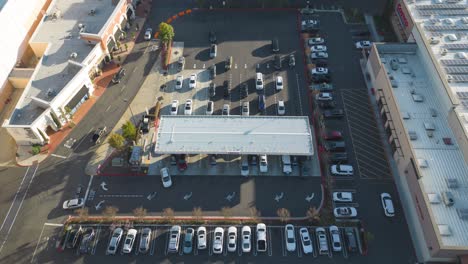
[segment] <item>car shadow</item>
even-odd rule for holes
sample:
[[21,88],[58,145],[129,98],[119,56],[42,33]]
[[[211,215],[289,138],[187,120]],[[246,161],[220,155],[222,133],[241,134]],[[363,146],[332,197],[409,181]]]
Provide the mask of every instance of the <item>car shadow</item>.
[[270,49],[271,44],[267,44],[265,45],[260,47],[252,51],[252,53],[251,53],[253,57],[265,58],[269,56],[271,54]]

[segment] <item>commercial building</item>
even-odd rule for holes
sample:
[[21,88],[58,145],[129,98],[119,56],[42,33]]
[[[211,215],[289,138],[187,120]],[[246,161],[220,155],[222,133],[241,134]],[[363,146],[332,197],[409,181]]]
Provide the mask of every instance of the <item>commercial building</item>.
[[419,260],[423,262],[448,262],[465,259],[468,253],[468,153],[468,5],[466,0],[428,0],[410,1],[396,1],[395,14],[398,24],[396,29],[405,43],[399,44],[374,44],[367,60],[366,69],[376,93],[380,111],[399,175],[396,180],[398,189],[414,244]]
[[49,134],[60,129],[67,122],[69,118],[92,93],[94,89],[92,79],[97,75],[104,64],[111,60],[111,54],[119,38],[123,36],[127,22],[134,17],[134,10],[130,0],[102,0],[98,1],[76,0],[54,0],[50,5],[44,17],[31,38],[28,46],[37,60],[33,68],[26,68],[16,69],[10,73],[10,80],[24,85],[24,92],[9,119],[4,122],[3,126],[15,140],[18,145],[45,144],[49,141]]

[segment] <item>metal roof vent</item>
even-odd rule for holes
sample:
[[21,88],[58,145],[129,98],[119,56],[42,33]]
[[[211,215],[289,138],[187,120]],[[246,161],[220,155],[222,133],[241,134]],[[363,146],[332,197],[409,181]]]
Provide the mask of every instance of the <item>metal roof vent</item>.
[[442,199],[445,205],[449,207],[454,205],[454,197],[452,193],[448,191],[447,192],[443,192],[442,195]]
[[76,59],[78,55],[76,52],[72,52],[70,55],[70,59]]
[[441,51],[441,55],[444,56],[448,53],[448,50],[444,48],[442,48]]
[[439,232],[441,236],[451,236],[452,234],[451,230],[449,226],[444,224],[439,224],[438,226]]
[[459,59],[468,59],[468,57],[466,53],[464,52],[457,52],[456,55]]
[[418,136],[417,138],[417,133],[414,131],[408,131],[409,136],[410,140],[417,140]]
[[464,24],[468,24],[468,17],[463,17],[462,19],[461,17],[461,22]]
[[435,193],[429,193],[427,194],[428,196],[429,202],[432,204],[440,204],[441,201],[440,198],[439,194]]
[[457,213],[459,217],[460,218],[464,220],[468,220],[468,208],[458,208],[457,211]]
[[427,160],[423,159],[417,159],[418,164],[420,168],[426,168],[428,167],[428,163]]
[[459,188],[458,187],[458,182],[456,178],[447,178],[446,180],[445,178],[447,185],[447,187],[451,189]]
[[94,8],[92,9],[91,9],[89,13],[88,14],[88,15],[93,16],[96,14],[96,9]]
[[445,24],[454,26],[455,24],[454,20],[450,18],[446,18],[445,20],[444,18],[444,22]]

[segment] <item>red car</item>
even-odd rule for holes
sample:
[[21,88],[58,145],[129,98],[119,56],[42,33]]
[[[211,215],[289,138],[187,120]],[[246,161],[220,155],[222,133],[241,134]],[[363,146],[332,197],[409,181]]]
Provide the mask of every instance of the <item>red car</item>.
[[179,171],[185,171],[187,168],[186,156],[187,155],[183,154],[179,156],[178,165],[178,167]]
[[327,140],[339,140],[343,138],[342,133],[339,131],[330,131],[326,133],[323,136],[324,139]]

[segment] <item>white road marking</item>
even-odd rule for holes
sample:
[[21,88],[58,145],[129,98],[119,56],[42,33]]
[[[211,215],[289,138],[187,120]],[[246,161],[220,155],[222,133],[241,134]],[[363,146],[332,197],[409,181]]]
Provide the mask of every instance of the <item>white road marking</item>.
[[110,104],[106,109],[105,112],[108,112],[110,110],[111,106]]
[[300,115],[303,116],[302,99],[301,101],[302,97],[299,95],[301,94],[300,91],[299,86],[300,88],[299,81],[299,77],[297,73],[296,76],[296,82],[297,86],[296,86],[298,94],[300,111]]
[[133,71],[132,73],[133,73],[137,70],[138,66],[136,66]]
[[247,69],[247,64],[244,64],[244,69]]
[[234,68],[237,69],[237,65],[236,63]]
[[32,256],[31,263],[34,263],[34,259],[38,248],[40,243],[41,238],[43,234],[44,229],[46,225],[44,224],[39,237],[34,251]]
[[68,157],[64,156],[55,154],[52,154],[50,155],[58,158],[66,159]]
[[44,223],[45,226],[52,226],[59,227],[63,226],[63,224],[57,223]]
[[203,69],[205,69],[206,65],[204,63],[203,65]]
[[[86,136],[82,138],[75,147],[74,150],[76,150],[87,137]],[[87,134],[90,134],[94,129],[94,127],[91,127]]]
[[193,67],[193,69],[196,69],[196,64],[194,64]]
[[[30,167],[36,166],[30,180],[27,186],[23,196],[20,203],[17,208],[16,211],[15,215],[9,224],[11,224],[10,225],[6,234],[1,233],[6,222],[9,217],[9,214],[13,212],[11,210],[14,205],[16,201],[17,195],[20,191],[22,185],[21,183],[20,187],[17,192],[7,215],[0,229],[0,233],[2,236],[3,241],[1,246],[0,247],[0,252],[1,252],[4,246],[7,241],[12,228],[16,220],[18,214],[26,197],[31,184],[34,178],[39,165],[37,164],[39,163],[36,163]],[[27,174],[28,176],[29,169],[28,167],[28,169],[24,177],[26,177]],[[24,180],[26,178],[23,178],[23,182]]]
[[87,200],[91,186],[94,176],[95,175],[91,175],[88,185],[88,186],[85,193],[84,200],[85,201]]

